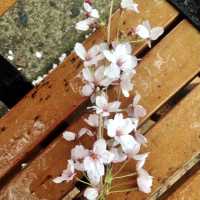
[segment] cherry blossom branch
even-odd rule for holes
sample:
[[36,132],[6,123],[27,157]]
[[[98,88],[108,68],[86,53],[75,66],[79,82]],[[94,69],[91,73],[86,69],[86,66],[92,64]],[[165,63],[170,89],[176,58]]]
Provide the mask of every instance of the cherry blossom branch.
[[[91,149],[87,149],[79,142],[71,151],[71,157],[69,158],[67,167],[60,176],[56,177],[53,181],[55,183],[68,182],[74,179],[78,170],[87,178],[87,182],[76,177],[76,180],[88,186],[84,192],[84,196],[89,200],[105,200],[108,194],[133,191],[138,188],[130,188],[122,190],[117,190],[111,191],[118,186],[112,186],[114,180],[120,180],[129,177],[133,177],[137,175],[137,184],[139,191],[146,193],[150,193],[153,179],[150,175],[144,168],[144,165],[149,153],[139,154],[141,146],[147,144],[147,139],[137,131],[139,120],[147,114],[145,109],[139,103],[141,97],[138,93],[134,96],[131,104],[124,108],[122,102],[120,102],[120,96],[129,97],[133,92],[134,87],[133,80],[136,70],[137,65],[140,60],[134,55],[131,43],[135,44],[146,40],[150,48],[152,40],[156,40],[163,32],[163,27],[157,27],[151,28],[149,21],[144,21],[136,27],[132,27],[130,34],[120,33],[122,15],[128,10],[139,13],[138,4],[131,0],[121,0],[120,17],[117,29],[117,38],[111,43],[112,12],[115,0],[111,0],[107,31],[107,42],[93,45],[90,49],[85,48],[83,44],[79,43],[75,43],[74,51],[83,63],[83,67],[77,76],[72,80],[73,84],[70,85],[75,93],[78,88],[80,95],[90,97],[92,105],[87,109],[92,109],[93,113],[83,120],[88,124],[90,128],[81,128],[78,134],[67,130],[63,134],[63,138],[69,142],[80,139],[83,135],[92,136],[95,140]],[[80,31],[94,30],[98,25],[101,20],[99,12],[94,7],[93,0],[84,0],[83,6],[86,18],[76,24],[76,29]],[[118,176],[130,160],[136,161],[136,172]],[[109,94],[106,90],[115,85],[119,89],[116,93],[116,101],[109,102]],[[116,163],[123,163],[115,174],[112,167]],[[130,39],[129,35],[135,37]]]

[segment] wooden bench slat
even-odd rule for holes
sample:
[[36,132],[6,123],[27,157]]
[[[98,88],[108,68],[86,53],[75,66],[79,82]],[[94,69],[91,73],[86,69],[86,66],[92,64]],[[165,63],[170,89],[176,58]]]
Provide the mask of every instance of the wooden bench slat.
[[173,176],[175,172],[179,171],[180,172],[179,176],[182,176],[182,171],[180,170],[184,164],[200,151],[200,147],[199,130],[198,126],[200,123],[200,84],[181,102],[164,118],[146,134],[149,142],[148,148],[144,150],[150,152],[149,158],[145,166],[154,178],[153,190],[151,195],[146,195],[140,192],[132,192],[124,194],[121,194],[110,196],[109,200],[115,199],[125,199],[130,200],[134,198],[136,200],[147,199],[156,200],[161,194],[160,186],[164,185],[167,180]]
[[172,192],[174,186],[176,186],[176,184],[181,184],[182,178],[184,179],[185,175],[190,172],[191,169],[198,163],[200,159],[199,158],[199,152],[195,153],[194,153],[191,158],[184,163],[183,164],[180,168],[176,170],[173,174],[164,181],[158,188],[150,197],[149,200],[153,200],[159,198],[157,197],[165,198],[167,194],[169,196]]
[[[200,49],[200,44],[198,43],[200,36],[198,32],[187,22],[183,21],[153,49],[146,55],[144,59],[140,64],[135,79],[138,92],[142,95],[143,106],[148,108],[148,112],[150,113],[156,109],[157,105],[159,105],[171,96],[182,86],[198,73],[200,60],[198,53]],[[75,144],[66,142],[60,137],[55,141],[38,157],[32,162],[28,168],[24,170],[14,178],[11,182],[0,194],[0,199],[9,194],[17,195],[15,191],[19,191],[20,194],[28,195],[32,195],[31,191],[40,198],[57,199],[61,198],[65,194],[72,189],[73,184],[67,184],[65,183],[56,185],[52,183],[52,178],[60,174],[62,170],[66,167],[67,156],[69,156],[71,147]],[[76,122],[71,125],[68,130],[75,131],[75,132],[85,125],[82,119],[80,118]],[[163,62],[160,66],[162,70],[157,70],[157,63],[155,66],[155,55],[159,52],[164,60],[168,58],[168,62]],[[141,80],[146,81],[151,85],[151,92],[147,93],[147,91],[143,89]],[[92,141],[88,140],[83,143],[89,145],[90,145]],[[156,79],[148,76],[157,74]],[[156,149],[150,149],[151,156]],[[155,166],[154,170],[156,170],[160,167]],[[184,34],[179,34],[183,31],[184,29]],[[156,130],[154,135],[157,135]],[[180,44],[183,48],[180,48]],[[173,57],[169,57],[170,54]],[[158,87],[158,84],[162,86]],[[193,38],[192,41],[189,39]],[[159,136],[159,141],[161,136]]]
[[195,174],[190,177],[189,178],[189,179],[182,184],[172,195],[167,198],[167,200],[199,200],[200,196],[200,189],[199,191],[200,185],[200,170],[198,170]]
[[[82,104],[87,100],[81,96],[73,92],[69,85],[69,80],[73,78],[81,69],[82,65],[79,59],[72,53],[59,68],[49,75],[39,86],[34,89],[5,116],[0,121],[0,177],[4,176],[30,152],[59,125],[65,120]],[[144,19],[149,19],[153,25],[160,25],[166,27],[176,19],[179,13],[165,1],[156,4],[154,0],[150,0],[146,1],[140,0],[139,4],[141,11],[141,15],[137,15],[130,12],[125,17],[126,23],[123,28],[127,30],[127,26],[131,26],[140,22]],[[94,43],[101,41],[105,38],[105,33],[103,30],[99,30],[86,40],[86,46],[90,46]],[[136,54],[141,51],[141,47],[145,49],[146,45],[142,44],[135,49]],[[118,12],[113,18],[114,22],[118,21]],[[144,8],[148,8],[148,11],[142,12]],[[116,26],[112,32],[116,33]],[[118,24],[117,22],[112,24]]]
[[0,16],[1,16],[12,6],[16,3],[16,0],[0,0]]

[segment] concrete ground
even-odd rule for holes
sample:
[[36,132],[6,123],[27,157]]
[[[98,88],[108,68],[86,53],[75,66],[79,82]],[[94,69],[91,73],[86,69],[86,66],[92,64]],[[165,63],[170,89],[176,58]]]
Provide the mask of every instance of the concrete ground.
[[[29,81],[32,81],[41,75],[45,74],[52,68],[52,64],[58,62],[58,57],[64,52],[69,53],[73,48],[75,42],[84,40],[84,35],[78,32],[74,29],[74,25],[76,22],[84,17],[82,12],[81,12],[83,0],[61,0],[57,1],[53,0],[17,0],[16,4],[0,18],[0,54],[7,58],[9,55],[9,49],[14,53],[14,60],[10,61],[14,65],[22,72]],[[109,14],[109,4],[110,0],[97,0],[95,1],[96,6],[104,17]],[[34,54],[39,51],[43,53],[43,57],[39,60]],[[119,5],[119,0],[115,0],[115,7]]]
[[[35,80],[38,76],[42,76],[48,72],[52,67],[52,63],[58,63],[58,59],[62,53],[69,53],[73,48],[75,42],[84,40],[86,32],[85,34],[76,31],[74,27],[76,22],[84,18],[82,7],[83,0],[61,0],[57,1],[53,0],[17,0],[17,3],[7,11],[4,15],[0,17],[0,54],[8,59],[10,50],[13,52],[14,60],[10,61],[14,66],[22,72],[29,81]],[[109,4],[110,0],[94,0],[96,7],[104,18],[109,15]],[[0,117],[4,115],[8,110],[6,106],[0,100]],[[43,56],[40,60],[36,56],[36,52],[43,52]],[[115,10],[119,5],[120,0],[115,0]]]

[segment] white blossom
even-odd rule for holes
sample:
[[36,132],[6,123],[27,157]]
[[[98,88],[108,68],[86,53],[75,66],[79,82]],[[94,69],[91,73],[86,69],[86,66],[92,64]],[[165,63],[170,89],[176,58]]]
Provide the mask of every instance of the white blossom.
[[87,156],[89,155],[89,150],[85,149],[83,145],[76,145],[71,151],[71,158],[74,162],[74,166],[76,170],[80,171],[84,171],[83,159]]
[[129,73],[123,73],[120,78],[120,87],[122,91],[122,93],[125,97],[129,97],[129,95],[130,97],[129,92],[133,90],[134,85],[132,79],[135,73],[135,71],[133,71]]
[[68,131],[64,131],[63,134],[63,138],[68,141],[74,141],[76,138],[76,134],[74,132]]
[[103,139],[99,139],[94,143],[93,148],[92,152],[91,150],[89,157],[88,155],[84,160],[84,168],[87,172],[87,174],[92,184],[97,184],[100,182],[100,178],[105,174],[105,168],[104,164],[108,164],[111,163],[114,157],[114,155],[106,149],[106,141]]
[[138,171],[143,168],[144,165],[149,154],[150,153],[146,153],[142,154],[138,154],[133,156],[132,158],[137,161],[136,168],[137,172]]
[[104,59],[104,56],[102,52],[107,48],[107,45],[104,43],[103,43],[96,45],[93,46],[87,51],[84,46],[80,43],[76,43],[74,49],[74,50],[78,57],[80,57],[80,59],[84,61],[84,65],[85,67],[94,65],[98,65],[96,64],[103,59]]
[[112,137],[113,138],[118,142],[120,143],[123,150],[123,151],[129,155],[134,155],[138,153],[140,149],[140,144],[136,141],[132,135],[130,135],[131,132],[136,129],[137,125],[135,123],[134,125],[132,121],[130,118],[126,118],[124,119],[122,114],[121,113],[115,115],[114,119],[109,119],[108,122],[107,126],[108,136]]
[[10,51],[9,49],[8,54],[13,55],[13,51],[11,49]]
[[153,177],[149,175],[149,174],[146,170],[142,169],[141,169],[138,171],[137,184],[140,191],[146,193],[150,193],[151,191],[152,184],[153,180]]
[[84,3],[84,8],[86,12],[86,14],[89,18],[90,17],[98,19],[99,17],[99,13],[97,9],[92,8],[92,6],[88,3]]
[[97,96],[96,99],[96,104],[97,105],[90,107],[96,110],[96,114],[102,114],[103,118],[104,117],[111,115],[109,114],[113,112],[118,112],[121,104],[119,101],[109,102],[108,103],[108,99],[106,95],[104,94],[100,96]]
[[143,145],[147,143],[147,138],[138,131],[135,131],[134,136],[136,140],[139,144]]
[[39,51],[38,50],[35,54],[35,56],[39,59],[41,59],[43,56],[43,52]]
[[133,100],[132,104],[128,106],[128,112],[129,116],[133,117],[138,118],[144,117],[147,113],[143,106],[139,105],[139,100],[140,102],[141,97],[138,93],[133,99]]
[[99,118],[97,114],[90,114],[88,118],[83,120],[85,121],[85,122],[92,127],[98,127],[99,125]]
[[151,27],[151,26],[148,20],[145,21],[141,24],[136,27],[135,32],[135,33],[143,39],[147,40],[148,42],[149,47],[151,47],[151,41],[157,40],[164,32],[164,28],[162,27],[158,27],[160,26],[152,28]]
[[32,83],[34,86],[39,84],[43,79],[43,77],[39,76],[38,75],[37,79],[32,81]]
[[101,66],[96,69],[95,69],[91,67],[84,67],[82,71],[83,79],[86,83],[82,88],[82,92],[81,92],[83,96],[89,96],[94,92],[96,87],[100,86],[104,87],[108,87],[112,82],[112,80],[104,76],[104,72],[105,70],[104,66]]
[[133,55],[131,55],[132,51],[131,45],[128,43],[121,43],[123,44],[119,44],[112,50],[106,50],[103,52],[105,57],[111,64],[107,67],[105,71],[105,75],[112,79],[119,79],[121,71],[126,72],[133,72],[135,67],[137,66],[137,58]]
[[97,24],[99,16],[99,14],[98,10],[94,9],[90,4],[91,3],[84,2],[84,5],[85,13],[87,17],[87,18],[83,20],[78,22],[75,27],[78,30],[85,31],[89,30],[89,29]]
[[135,12],[138,13],[139,13],[138,6],[139,5],[132,0],[122,0],[121,3],[121,7],[124,9],[130,10]]
[[111,151],[114,155],[113,161],[111,162],[115,163],[119,163],[125,161],[127,159],[127,155],[122,151],[121,147],[116,148],[118,147],[113,147],[111,150]]
[[74,176],[76,175],[73,161],[72,160],[68,160],[68,164],[67,169],[63,171],[61,176],[57,177],[54,179],[53,180],[54,183],[62,183],[64,181],[68,182],[72,180],[73,180]]
[[87,84],[86,84],[82,87],[81,94],[84,96],[91,96],[95,89],[94,85],[89,83]]
[[57,64],[53,63],[52,68],[53,70],[57,68],[59,66]]
[[88,199],[89,200],[97,200],[98,198],[98,194],[99,196],[98,191],[96,188],[89,187],[85,189],[87,190],[84,191],[84,197]]
[[78,138],[83,137],[81,136],[87,135],[91,137],[94,136],[94,135],[91,130],[90,130],[86,128],[81,128],[79,132],[78,133]]
[[82,31],[86,31],[90,29],[90,27],[96,23],[96,19],[92,18],[87,18],[87,19],[79,21],[78,23],[77,21],[75,28],[78,30]]
[[[59,62],[62,63],[63,63],[67,55],[68,54],[64,53],[60,55],[62,56],[59,57]],[[54,66],[56,67],[55,64]]]
[[10,61],[14,60],[14,54],[12,50],[9,50],[8,52],[8,56],[7,57]]
[[12,55],[8,55],[7,57],[10,61],[14,60],[14,56]]

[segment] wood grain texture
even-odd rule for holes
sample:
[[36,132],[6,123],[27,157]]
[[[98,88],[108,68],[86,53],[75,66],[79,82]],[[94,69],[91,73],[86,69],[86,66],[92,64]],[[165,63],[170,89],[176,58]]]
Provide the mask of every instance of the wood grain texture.
[[[81,105],[86,102],[87,98],[81,97],[78,93],[74,93],[70,85],[70,80],[81,70],[82,66],[81,62],[74,53],[71,53],[65,61],[38,86],[34,89],[5,116],[0,121],[0,177],[4,176],[44,139],[58,126],[66,120]],[[145,0],[138,1],[142,14],[138,15],[131,12],[124,13],[124,23],[121,28],[125,31],[134,25],[139,23],[144,19],[149,19],[154,26],[158,25],[166,27],[174,21],[179,13],[166,2],[162,1],[156,4],[154,0]],[[92,46],[92,44],[105,40],[105,30],[101,29],[88,38],[85,44],[86,48]],[[114,38],[117,28],[116,26],[119,18],[118,11],[113,17],[113,24],[115,25],[112,29],[112,38]],[[146,44],[142,43],[135,48],[135,55],[142,51],[142,49],[146,48]],[[137,87],[143,87],[142,85]]]
[[200,170],[198,170],[195,174],[190,177],[189,178],[189,179],[182,184],[174,193],[167,198],[167,200],[199,200],[200,198],[200,189],[199,191],[200,185]]
[[149,200],[153,200],[156,199],[161,196],[163,197],[163,194],[170,196],[171,192],[169,189],[170,188],[174,189],[172,187],[176,182],[177,184],[180,179],[185,177],[185,175],[189,173],[197,164],[200,160],[200,151],[197,151],[189,160],[185,161],[185,163],[177,170],[159,186],[159,188],[150,196]]
[[[200,147],[199,130],[200,129],[196,127],[200,124],[200,107],[199,103],[200,97],[200,86],[198,86],[178,105],[159,123],[147,133],[147,137],[149,142],[148,148],[145,149],[145,151],[149,151],[150,155],[145,167],[153,175],[154,179],[153,189],[152,194],[156,193],[161,185],[178,170],[189,160],[200,151]],[[146,195],[139,192],[130,192],[132,193],[121,194],[110,196],[109,200],[115,199],[118,200],[124,199],[128,200],[132,200],[133,198],[137,200],[150,199],[158,199],[160,194],[159,192],[153,197],[150,195]]]
[[[142,105],[148,109],[149,114],[153,112],[157,107],[163,103],[200,71],[199,68],[200,59],[198,54],[200,47],[199,41],[200,37],[199,33],[187,22],[183,21],[153,49],[146,55],[140,64],[135,79],[135,84],[139,93],[142,95]],[[15,178],[11,182],[0,194],[0,199],[4,198],[8,195],[14,195],[23,194],[32,197],[33,194],[39,199],[45,198],[54,200],[59,199],[73,188],[73,183],[67,184],[65,183],[57,185],[52,183],[52,178],[58,176],[62,170],[66,167],[66,162],[67,158],[70,154],[70,149],[76,144],[67,142],[61,137],[55,141],[38,157],[32,162],[28,168],[24,170]],[[159,173],[163,174],[167,177],[163,168],[162,167],[163,165],[170,168],[171,162],[159,165],[160,160],[155,160],[159,157],[159,153],[167,153],[166,149],[169,145],[162,147],[161,145],[166,140],[168,131],[167,126],[162,124],[163,128],[156,129],[150,134],[154,139],[149,138],[150,142],[149,150],[153,156],[155,150],[155,154],[151,160],[152,165],[155,161],[158,165],[150,167],[150,171]],[[77,132],[82,127],[86,126],[81,117],[70,126],[68,130]],[[161,70],[158,70],[155,57],[159,54],[162,57],[163,61],[161,65],[159,65]],[[180,126],[178,118],[174,116],[173,120],[176,119],[172,127]],[[146,92],[143,81],[148,83],[150,92]],[[92,142],[86,138],[84,144],[90,146]],[[122,99],[124,106],[129,103],[123,99]],[[161,140],[164,133],[166,138]],[[158,187],[158,183],[155,182],[156,187],[154,190]],[[193,43],[188,39],[193,38]],[[184,30],[185,30],[185,34],[180,34]],[[176,134],[176,130],[173,130],[173,134]],[[157,143],[161,143],[157,149]],[[166,121],[171,120],[169,116]],[[180,45],[185,47],[180,49]],[[189,157],[184,157],[185,161]],[[157,176],[159,175],[154,173],[152,174]],[[178,142],[176,139],[174,143]],[[124,199],[123,195],[121,199]]]
[[16,3],[16,0],[0,0],[0,16],[1,16],[11,7]]

